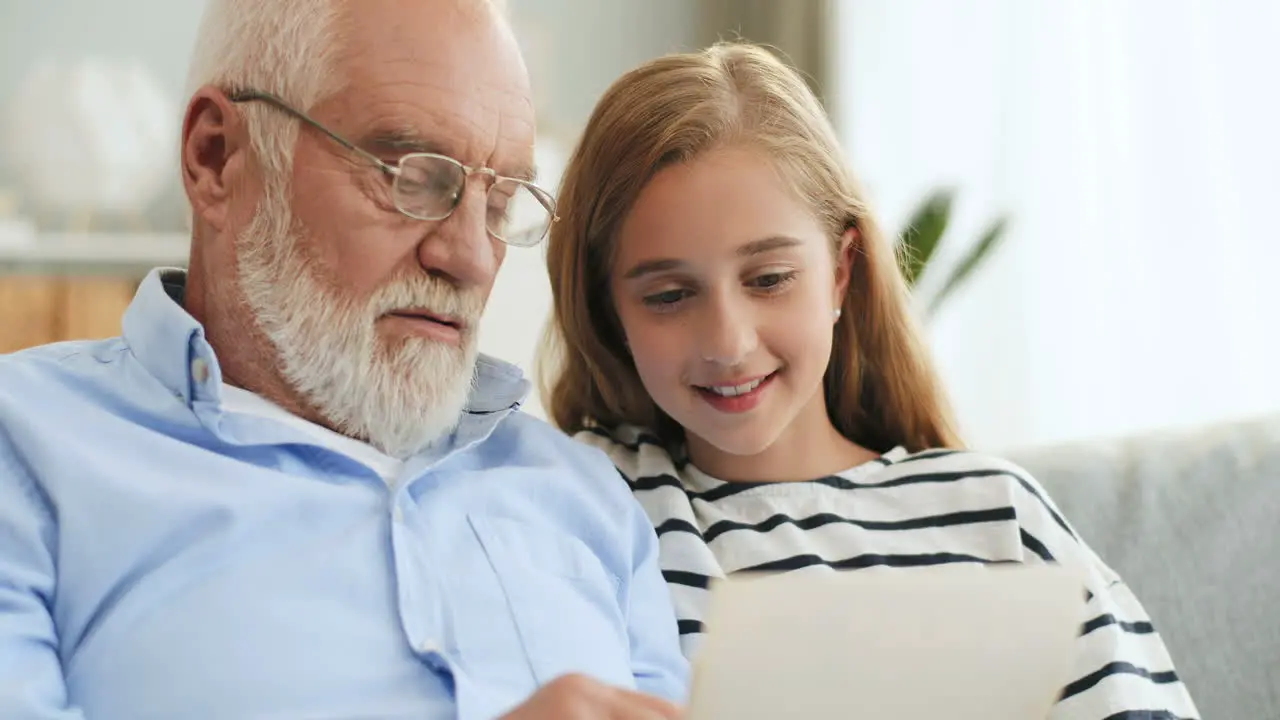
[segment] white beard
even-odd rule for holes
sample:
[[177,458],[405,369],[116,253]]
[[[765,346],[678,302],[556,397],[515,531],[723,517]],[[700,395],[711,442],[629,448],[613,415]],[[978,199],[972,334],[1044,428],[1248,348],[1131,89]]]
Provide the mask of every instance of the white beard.
[[[301,232],[281,191],[267,190],[253,219],[237,240],[238,285],[258,325],[275,348],[281,373],[290,386],[340,433],[365,440],[388,455],[403,459],[419,452],[454,429],[464,411],[474,378],[477,349],[475,334],[483,301],[475,295],[465,295],[444,281],[423,274],[397,279],[364,298],[353,297],[326,281],[317,264],[306,255]],[[422,308],[465,321],[461,347],[418,337],[408,337],[393,343],[380,336],[374,323],[389,310],[409,307]]]

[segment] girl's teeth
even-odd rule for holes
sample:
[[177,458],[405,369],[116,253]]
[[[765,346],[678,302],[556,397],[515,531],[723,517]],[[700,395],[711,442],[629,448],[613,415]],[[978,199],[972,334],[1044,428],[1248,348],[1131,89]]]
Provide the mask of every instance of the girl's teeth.
[[762,378],[751,382],[735,386],[714,386],[709,389],[714,393],[726,397],[732,397],[742,395],[750,392],[758,387],[766,378]]

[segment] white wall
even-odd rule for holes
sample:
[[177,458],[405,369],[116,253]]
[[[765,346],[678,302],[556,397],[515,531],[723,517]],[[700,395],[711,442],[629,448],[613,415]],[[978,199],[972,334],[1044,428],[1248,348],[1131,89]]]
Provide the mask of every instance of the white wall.
[[[686,0],[510,0],[513,18],[533,75],[541,128],[547,136],[539,157],[545,179],[554,186],[560,165],[599,95],[620,73],[656,55],[692,46],[696,5]],[[0,0],[0,107],[5,106],[23,76],[37,61],[45,57],[72,58],[88,55],[141,59],[153,70],[160,85],[174,96],[175,112],[179,112],[188,54],[204,3],[199,0]],[[531,369],[536,342],[545,321],[550,301],[542,251],[513,248],[499,277],[482,331],[483,350]],[[167,207],[156,209],[157,222],[172,222],[181,215],[173,206],[181,199],[175,190],[169,194]],[[7,168],[0,157],[0,189],[6,184]],[[531,398],[530,409],[539,413],[536,398]]]
[[7,102],[22,77],[36,61],[49,57],[68,59],[96,55],[138,58],[150,66],[161,84],[175,95],[181,90],[186,71],[186,60],[203,4],[200,0],[3,0],[0,4],[0,101]]
[[942,184],[959,189],[954,235],[944,238],[952,260],[997,212],[1012,215],[1011,230],[996,256],[937,316],[930,335],[970,440],[987,447],[1041,444],[1138,433],[1168,426],[1200,425],[1280,412],[1280,328],[1275,321],[1280,292],[1274,276],[1280,253],[1273,208],[1280,193],[1280,96],[1273,90],[1280,52],[1273,35],[1280,19],[1280,5],[1271,0],[1212,3],[1089,0],[1055,3],[841,0],[839,12],[841,126],[853,164],[865,175],[874,199],[895,227],[925,191]]

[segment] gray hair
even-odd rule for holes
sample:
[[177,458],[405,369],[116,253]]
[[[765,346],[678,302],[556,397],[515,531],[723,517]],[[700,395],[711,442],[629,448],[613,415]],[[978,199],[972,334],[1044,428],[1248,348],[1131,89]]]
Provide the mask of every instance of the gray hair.
[[[188,96],[204,85],[214,85],[227,91],[250,88],[273,93],[306,111],[342,88],[336,65],[339,37],[340,0],[208,0],[198,33],[188,77]],[[245,105],[252,147],[265,173],[280,180],[286,180],[298,131],[298,124],[260,104]]]
[[[337,65],[341,40],[340,23],[344,0],[208,0],[199,29],[188,76],[188,98],[200,87],[212,84],[225,90],[252,89],[274,93],[304,111],[310,111],[318,103],[342,89],[344,80]],[[261,104],[245,105],[252,148],[267,175],[286,183],[299,128],[297,123]],[[493,9],[504,21],[507,17],[506,0],[462,0],[468,4]]]

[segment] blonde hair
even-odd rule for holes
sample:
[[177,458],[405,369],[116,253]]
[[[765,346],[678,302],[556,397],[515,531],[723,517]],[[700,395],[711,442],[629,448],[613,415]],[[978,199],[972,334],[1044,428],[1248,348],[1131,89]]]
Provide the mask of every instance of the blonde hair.
[[591,427],[641,426],[674,445],[683,440],[683,431],[649,397],[635,369],[612,303],[609,280],[618,230],[645,184],[664,167],[689,161],[714,148],[747,145],[767,152],[828,231],[834,254],[845,231],[856,227],[850,281],[824,381],[824,392],[831,423],[849,440],[880,452],[901,444],[911,450],[961,446],[949,406],[918,331],[893,244],[881,234],[856,181],[842,161],[842,151],[827,116],[802,77],[765,49],[747,44],[720,44],[696,53],[668,55],[650,62],[618,79],[598,103],[566,170],[559,200],[562,220],[551,229],[547,258],[554,302],[539,361],[544,403],[553,422],[567,433]]

